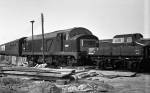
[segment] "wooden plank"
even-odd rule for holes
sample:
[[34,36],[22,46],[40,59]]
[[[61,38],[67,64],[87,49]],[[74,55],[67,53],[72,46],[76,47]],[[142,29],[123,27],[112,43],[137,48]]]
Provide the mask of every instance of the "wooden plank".
[[76,71],[72,69],[59,69],[45,68],[41,68],[27,67],[4,67],[0,70],[3,71],[17,71],[30,72],[42,72],[40,73],[44,72],[43,73],[47,72],[48,74],[48,72],[51,73],[60,73],[58,74],[65,73],[73,73]]
[[53,77],[64,77],[72,73],[61,74],[53,73],[47,73],[33,72],[27,72],[13,71],[5,71],[1,73],[4,74],[8,74],[21,75],[35,76],[40,76]]
[[9,77],[13,78],[11,77],[24,79],[33,80],[42,80],[55,81],[59,79],[63,79],[65,78],[54,77],[50,77],[42,76],[38,76],[24,75],[17,75],[11,74],[7,74],[7,77]]
[[76,70],[68,69],[59,69],[45,68],[41,68],[25,67],[2,67],[0,73],[1,74],[7,75],[22,76],[33,77],[35,79],[42,79],[46,80],[44,79],[49,80],[47,79],[51,80],[54,80],[64,78],[69,78],[69,76],[73,74],[75,71]]

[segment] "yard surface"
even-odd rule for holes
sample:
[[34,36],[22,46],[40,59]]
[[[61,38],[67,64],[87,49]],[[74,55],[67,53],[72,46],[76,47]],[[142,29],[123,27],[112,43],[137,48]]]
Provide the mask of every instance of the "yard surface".
[[[149,74],[137,73],[137,74],[130,72],[109,71],[93,70],[89,70],[84,72],[83,72],[80,74],[79,72],[77,76],[76,74],[76,79],[71,81],[64,85],[57,82],[51,81],[38,80],[34,80],[29,78],[21,77],[5,76],[1,76],[0,81],[0,93],[150,93],[150,76]],[[88,76],[87,74],[88,72]]]

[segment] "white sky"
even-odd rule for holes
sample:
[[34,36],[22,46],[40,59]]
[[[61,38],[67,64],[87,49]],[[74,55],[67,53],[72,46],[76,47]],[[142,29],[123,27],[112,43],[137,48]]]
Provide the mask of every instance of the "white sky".
[[41,21],[40,14],[43,13],[44,15],[45,25],[45,33],[51,32],[57,30],[66,29],[74,27],[84,27],[92,31],[94,35],[98,36],[101,39],[109,39],[113,37],[113,36],[117,34],[134,33],[140,33],[144,34],[144,20],[146,20],[144,15],[144,0],[0,0],[0,44],[20,38],[26,36],[31,36],[31,25],[30,21],[35,19],[34,28],[34,34],[41,34],[41,24],[40,19]]

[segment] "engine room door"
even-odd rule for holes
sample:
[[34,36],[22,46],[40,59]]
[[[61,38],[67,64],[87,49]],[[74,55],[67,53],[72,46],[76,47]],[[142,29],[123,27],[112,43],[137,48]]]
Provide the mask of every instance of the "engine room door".
[[58,33],[57,36],[57,50],[59,51],[63,51],[63,33]]

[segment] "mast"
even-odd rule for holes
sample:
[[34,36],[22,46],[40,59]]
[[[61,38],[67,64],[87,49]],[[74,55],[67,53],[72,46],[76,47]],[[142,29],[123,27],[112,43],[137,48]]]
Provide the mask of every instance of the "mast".
[[30,21],[32,24],[32,60],[33,62],[34,52],[34,44],[33,31],[33,24],[35,21],[33,20],[31,21]]
[[45,53],[44,40],[45,42],[44,37],[44,17],[42,12],[41,14],[41,18],[42,30],[42,53],[43,59],[43,63],[45,63]]

